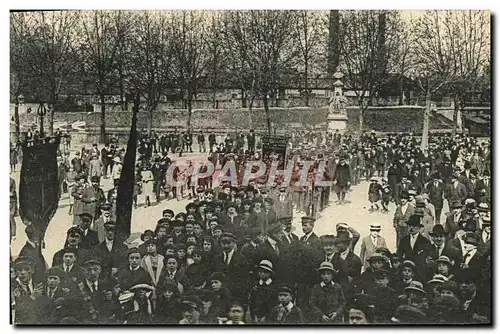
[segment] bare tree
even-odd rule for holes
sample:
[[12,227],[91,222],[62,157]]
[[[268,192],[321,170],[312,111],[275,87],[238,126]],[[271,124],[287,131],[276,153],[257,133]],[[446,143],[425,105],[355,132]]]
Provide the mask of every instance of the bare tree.
[[[75,12],[67,11],[38,11],[26,13],[11,13],[11,20],[14,38],[21,37],[22,41],[15,39],[15,43],[20,43],[22,52],[17,54],[13,64],[16,72],[16,80],[20,80],[19,83],[24,82],[18,87],[20,88],[27,84],[34,100],[41,102],[48,102],[49,109],[48,114],[49,134],[53,136],[53,121],[56,103],[63,87],[69,83],[73,72],[74,64],[74,39],[77,20]],[[29,81],[26,82],[26,73],[29,73]],[[24,66],[24,71],[19,69]]]
[[421,148],[426,149],[428,144],[429,122],[429,118],[431,110],[431,103],[432,95],[451,82],[453,76],[452,55],[452,50],[449,43],[450,37],[443,24],[444,14],[439,11],[426,11],[417,21],[415,27],[415,46],[416,63],[412,72],[420,88],[424,92],[426,99],[426,106],[424,110],[424,119]]
[[153,117],[153,113],[156,109],[161,98],[172,84],[173,78],[172,67],[171,63],[173,58],[172,54],[170,50],[171,44],[171,32],[166,13],[161,11],[142,11],[134,15],[134,23],[130,31],[130,39],[128,51],[126,55],[125,70],[128,86],[137,88],[146,102],[146,109],[149,114],[148,131],[151,135]]
[[294,36],[296,40],[299,53],[299,65],[303,74],[304,83],[303,84],[305,101],[305,105],[309,107],[310,90],[309,82],[310,74],[315,64],[321,53],[322,48],[325,41],[327,30],[324,24],[323,16],[325,17],[324,13],[320,11],[302,10],[296,12],[294,16]]
[[177,82],[182,91],[186,101],[188,112],[187,128],[190,132],[192,111],[192,100],[204,81],[207,68],[210,64],[209,58],[207,55],[207,26],[206,13],[199,11],[177,11],[171,13],[170,21],[172,32],[172,44],[173,57],[176,74]]
[[82,39],[80,48],[82,52],[82,56],[86,72],[89,78],[94,84],[93,90],[98,97],[101,108],[100,119],[100,143],[106,142],[105,101],[105,96],[111,93],[111,88],[117,81],[117,71],[121,58],[118,56],[122,43],[124,43],[130,26],[127,13],[123,11],[105,11],[97,10],[89,12],[81,12],[81,21]]
[[341,61],[344,67],[346,80],[351,89],[353,89],[356,95],[360,111],[359,118],[359,132],[362,133],[363,129],[363,115],[368,106],[368,94],[373,95],[377,94],[377,90],[382,76],[385,72],[385,67],[390,54],[389,50],[385,45],[385,27],[384,16],[386,15],[384,11],[346,11],[341,14],[342,39],[340,48],[341,52]]
[[269,134],[271,133],[271,121],[269,109],[269,99],[276,92],[288,69],[292,67],[297,58],[297,48],[294,39],[290,37],[293,33],[294,12],[290,11],[254,10],[252,11],[231,11],[226,13],[225,22],[226,34],[233,44],[235,52],[241,60],[241,70],[251,72],[253,91],[262,98],[266,115],[267,126]]
[[405,80],[409,75],[412,68],[415,62],[415,43],[414,22],[411,17],[404,21],[401,16],[396,13],[392,16],[393,24],[391,24],[393,37],[394,47],[391,48],[392,52],[389,60],[388,67],[388,71],[397,75],[399,95],[398,100],[398,104],[401,105],[405,104],[405,95],[404,86]]
[[471,10],[465,11],[446,11],[443,16],[443,24],[447,38],[443,41],[451,51],[451,70],[452,76],[450,87],[454,102],[453,125],[453,135],[455,135],[457,128],[457,120],[459,116],[459,111],[463,111],[466,105],[466,101],[468,96],[477,86],[485,65],[490,59],[490,15],[489,11]]

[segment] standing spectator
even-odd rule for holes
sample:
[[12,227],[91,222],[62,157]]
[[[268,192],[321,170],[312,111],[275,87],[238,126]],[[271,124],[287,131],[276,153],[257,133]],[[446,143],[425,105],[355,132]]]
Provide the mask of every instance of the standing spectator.
[[338,199],[336,203],[339,204],[345,204],[345,197],[351,183],[351,178],[349,166],[346,164],[345,157],[340,157],[340,163],[335,170],[334,183],[336,187],[336,193]]
[[199,148],[199,152],[201,153],[205,153],[206,151],[205,139],[205,135],[204,135],[202,130],[200,130],[200,132],[197,137],[198,144]]
[[314,286],[310,300],[310,304],[314,312],[315,318],[314,316],[315,323],[341,323],[346,305],[346,301],[341,286],[333,280],[336,273],[332,264],[328,262],[323,262],[318,269],[321,281]]
[[382,248],[388,248],[386,243],[385,238],[380,235],[381,227],[380,223],[371,223],[370,226],[370,235],[364,238],[363,238],[361,246],[360,257],[361,260],[365,269],[369,267],[369,263],[368,259],[375,253],[377,249]]
[[113,161],[114,163],[111,174],[113,180],[113,184],[115,187],[118,186],[120,180],[122,169],[121,159],[118,157],[114,157]]

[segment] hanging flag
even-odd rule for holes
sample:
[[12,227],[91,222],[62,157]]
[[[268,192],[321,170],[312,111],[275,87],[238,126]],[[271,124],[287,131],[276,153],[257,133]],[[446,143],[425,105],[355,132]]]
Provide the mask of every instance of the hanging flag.
[[42,241],[46,230],[58,207],[60,197],[60,193],[58,177],[57,153],[60,137],[43,140],[34,144],[25,145],[23,148],[23,160],[21,169],[19,191],[19,213],[21,218],[26,225],[32,224]]
[[123,161],[122,170],[118,187],[116,203],[116,235],[119,240],[125,241],[131,235],[131,223],[132,213],[133,197],[135,178],[135,168],[137,144],[137,120],[138,104],[136,103],[133,109],[132,123],[126,151]]

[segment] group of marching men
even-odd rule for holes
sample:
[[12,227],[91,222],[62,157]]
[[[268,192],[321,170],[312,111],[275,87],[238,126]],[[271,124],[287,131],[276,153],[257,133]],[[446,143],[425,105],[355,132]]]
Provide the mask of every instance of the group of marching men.
[[[382,139],[373,134],[365,134],[357,141],[326,138],[326,144],[317,142],[315,147],[299,140],[294,152],[302,159],[327,159],[334,184],[327,192],[335,191],[338,205],[344,204],[350,187],[365,179],[371,181],[368,197],[373,212],[377,211],[379,202],[387,213],[395,206],[393,224],[397,240],[397,249],[388,250],[381,225],[369,221],[370,233],[362,238],[349,224],[332,221],[333,234],[317,236],[314,231],[316,218],[306,215],[300,218],[303,237],[296,236],[292,227],[293,213],[302,199],[297,190],[283,185],[269,190],[254,184],[247,187],[233,187],[223,184],[214,189],[207,185],[198,188],[183,213],[166,209],[156,223],[142,233],[140,244],[131,244],[115,238],[116,224],[112,203],[97,205],[96,214],[85,212],[78,214],[77,224],[69,229],[64,247],[55,254],[50,269],[39,251],[40,238],[30,225],[26,229],[28,241],[12,264],[11,283],[15,323],[184,324],[261,324],[312,323],[333,324],[402,323],[491,323],[491,293],[490,146],[464,135],[455,137],[431,137],[429,148],[421,152],[417,138],[409,134],[397,134]],[[354,248],[361,238],[361,252],[355,255]],[[450,210],[442,215],[445,206]]]

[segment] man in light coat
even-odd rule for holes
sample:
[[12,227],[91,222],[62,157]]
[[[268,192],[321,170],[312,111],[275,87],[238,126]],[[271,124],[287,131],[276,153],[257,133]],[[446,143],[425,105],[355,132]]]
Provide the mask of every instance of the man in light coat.
[[381,248],[388,248],[384,237],[380,236],[381,226],[379,223],[370,224],[370,235],[362,239],[361,249],[360,254],[360,258],[362,262],[365,269],[370,266],[369,265],[368,259],[375,253],[376,249]]

